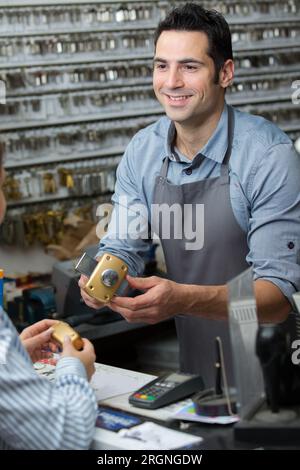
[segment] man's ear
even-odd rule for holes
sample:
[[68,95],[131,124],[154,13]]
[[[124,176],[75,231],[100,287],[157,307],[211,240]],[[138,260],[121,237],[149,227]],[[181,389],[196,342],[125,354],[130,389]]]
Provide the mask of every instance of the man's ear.
[[234,75],[234,64],[233,60],[229,59],[223,64],[223,65],[220,71],[219,76],[219,83],[221,87],[225,89],[231,85],[233,81]]

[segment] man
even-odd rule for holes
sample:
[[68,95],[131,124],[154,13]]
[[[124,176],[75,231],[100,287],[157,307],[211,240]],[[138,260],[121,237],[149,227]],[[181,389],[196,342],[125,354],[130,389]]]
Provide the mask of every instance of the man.
[[[69,338],[65,338],[61,357],[57,364],[55,373],[56,377],[55,383],[50,382],[41,377],[35,372],[32,363],[37,361],[47,356],[46,350],[55,345],[51,342],[51,336],[56,320],[43,320],[25,329],[19,336],[0,305],[0,449],[88,449],[93,436],[97,409],[97,405],[93,390],[88,383],[94,372],[95,355],[93,345],[85,338],[83,351],[77,351],[73,346]],[[4,216],[6,203],[2,189],[5,175],[2,165],[2,148],[0,144],[0,224]]]
[[[181,368],[186,371],[202,373],[207,386],[213,385],[214,337],[221,336],[225,352],[225,363],[232,383],[230,348],[227,318],[227,282],[252,264],[259,317],[261,322],[282,322],[291,310],[291,296],[300,286],[300,190],[300,161],[289,138],[276,126],[262,118],[243,113],[227,105],[224,94],[234,79],[234,68],[230,30],[225,20],[218,12],[206,10],[196,4],[188,3],[175,9],[159,25],[155,34],[155,46],[153,86],[157,98],[165,110],[166,116],[136,134],[131,141],[119,166],[114,197],[114,220],[123,209],[125,199],[128,214],[133,211],[137,203],[146,206],[149,214],[154,207],[162,206],[183,208],[176,212],[171,227],[172,237],[163,236],[167,221],[163,214],[164,224],[157,224],[157,218],[149,216],[153,231],[160,236],[165,257],[169,279],[128,277],[129,284],[146,292],[136,298],[116,297],[109,305],[130,322],[155,323],[175,316],[180,346]],[[111,229],[101,241],[99,256],[106,251],[117,255],[129,265],[131,275],[138,276],[143,270],[141,254],[148,248],[141,238],[127,237]],[[194,245],[183,231],[191,220],[194,211],[203,217],[194,234],[199,243]],[[99,307],[99,303],[92,299],[82,290],[82,296],[89,307]],[[80,287],[84,286],[86,279],[83,275],[79,282]]]

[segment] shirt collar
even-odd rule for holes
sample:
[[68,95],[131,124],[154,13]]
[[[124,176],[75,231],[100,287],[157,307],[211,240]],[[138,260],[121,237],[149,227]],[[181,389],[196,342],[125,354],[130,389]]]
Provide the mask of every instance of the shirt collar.
[[[217,162],[222,164],[228,145],[228,106],[225,102],[223,111],[220,118],[217,126],[214,132],[204,147],[196,154],[194,158],[200,154]],[[175,126],[173,121],[169,121],[169,124],[165,144],[165,152],[162,156],[164,159],[167,155],[170,160],[175,161],[179,159],[186,162],[186,158],[181,159],[180,155],[176,154],[175,153],[172,145],[174,137],[175,131]]]

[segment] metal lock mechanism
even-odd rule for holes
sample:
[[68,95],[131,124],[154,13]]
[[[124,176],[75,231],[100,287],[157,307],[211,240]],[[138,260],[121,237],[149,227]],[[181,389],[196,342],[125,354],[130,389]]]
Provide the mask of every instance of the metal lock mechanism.
[[64,338],[67,334],[69,336],[73,345],[77,350],[81,350],[84,346],[83,340],[82,339],[78,332],[73,329],[70,325],[65,322],[61,321],[60,321],[52,327],[54,330],[52,334],[53,339],[57,341],[60,345],[61,346],[63,346]]
[[99,262],[84,253],[77,264],[75,269],[81,273],[90,277],[84,288],[84,291],[94,298],[105,303],[109,302],[124,281],[128,270],[128,268],[124,261],[115,256],[108,253],[103,254]]
[[118,281],[119,277],[117,272],[111,269],[107,269],[102,273],[101,280],[103,284],[107,287],[113,287]]

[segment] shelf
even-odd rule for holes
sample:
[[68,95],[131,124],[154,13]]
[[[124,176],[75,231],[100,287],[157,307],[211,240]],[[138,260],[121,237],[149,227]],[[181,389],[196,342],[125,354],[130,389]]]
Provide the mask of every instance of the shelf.
[[[0,39],[3,38],[31,37],[40,36],[82,34],[88,33],[88,34],[112,32],[119,32],[132,31],[133,26],[135,31],[146,30],[155,31],[157,24],[157,18],[156,21],[148,20],[128,20],[115,25],[115,23],[108,22],[97,27],[95,25],[91,25],[84,28],[74,28],[74,27],[58,29],[52,29],[51,32],[42,30],[16,31],[9,32],[7,31],[0,31]],[[228,24],[235,27],[252,25],[262,28],[271,24],[272,26],[276,25],[280,26],[292,23],[296,24],[300,23],[300,17],[292,16],[283,16],[279,18],[270,18],[269,16],[257,15],[258,16],[235,18],[227,17]]]
[[233,45],[233,52],[239,54],[252,51],[254,52],[267,51],[271,51],[276,50],[277,52],[281,50],[290,54],[291,50],[300,49],[300,37],[298,37],[296,41],[294,38],[290,40],[288,39],[284,40],[280,39],[264,40],[253,42],[248,42],[247,44],[243,43]]
[[286,91],[282,91],[282,88],[281,91],[277,90],[272,91],[260,90],[255,90],[243,93],[244,92],[228,94],[227,101],[234,106],[238,106],[250,104],[273,103],[278,102],[291,101],[291,89],[287,89]]
[[283,15],[275,18],[268,15],[254,14],[256,15],[241,17],[232,17],[228,15],[226,17],[227,22],[230,26],[257,25],[257,24],[265,26],[271,26],[284,23],[300,23],[300,17],[287,15]]
[[[245,77],[246,80],[249,77],[256,77],[261,78],[263,75],[264,79],[266,77],[281,76],[279,77],[285,76],[291,73],[297,73],[299,76],[300,64],[291,64],[293,65],[279,66],[260,67],[256,69],[251,67],[252,68],[240,68],[236,69],[235,74],[235,78],[241,78]],[[274,70],[271,69],[274,67]]]
[[[71,97],[78,96],[90,96],[96,92],[103,96],[107,95],[108,89],[111,94],[116,94],[116,91],[122,93],[127,93],[141,91],[152,91],[152,81],[148,80],[142,84],[142,82],[138,83],[135,80],[135,87],[130,86],[127,82],[122,84],[114,84],[114,86],[107,86],[102,88],[98,87],[91,86],[91,85],[87,88],[81,87],[75,90],[73,89],[58,89],[54,90],[50,93],[43,93],[43,95],[50,96],[54,96],[54,98],[59,98],[69,92]],[[36,98],[39,96],[36,94],[27,94],[23,97],[28,98]],[[20,95],[16,96],[9,95],[9,97],[15,100],[20,97]],[[5,97],[8,97],[7,93]]]
[[16,201],[7,201],[7,208],[15,208],[17,207],[31,205],[43,203],[47,204],[47,203],[65,200],[84,199],[92,198],[96,199],[102,197],[110,196],[114,193],[110,192],[106,192],[104,193],[87,195],[87,194],[78,195],[72,194],[62,196],[58,195],[48,196],[44,196],[27,199],[23,199]]
[[280,125],[280,127],[283,131],[288,133],[291,132],[299,131],[299,138],[300,136],[300,121],[293,121],[295,122],[291,122],[284,124],[284,123]]
[[144,81],[140,81],[136,78],[126,79],[126,84],[124,84],[124,79],[122,78],[109,82],[95,84],[93,83],[92,85],[88,83],[76,84],[72,87],[64,88],[60,85],[59,88],[54,89],[54,88],[49,89],[41,88],[43,89],[38,88],[35,90],[26,90],[13,93],[6,93],[6,98],[33,97],[45,96],[49,96],[55,94],[75,93],[82,91],[103,91],[109,89],[109,90],[118,88],[123,89],[130,86],[139,86],[148,85],[152,83],[152,77],[147,78],[145,77]]
[[39,159],[22,160],[21,162],[17,162],[5,163],[5,169],[9,170],[14,169],[24,168],[32,166],[44,166],[53,163],[60,163],[62,164],[74,161],[98,158],[108,158],[114,156],[122,156],[125,150],[125,147],[117,147],[103,150],[89,152],[85,152],[64,156],[66,155],[59,155],[48,158],[43,160]]
[[140,117],[152,115],[161,114],[162,112],[162,108],[154,107],[149,110],[142,109],[142,106],[141,109],[136,109],[132,111],[122,112],[114,112],[103,114],[97,114],[91,115],[84,117],[70,117],[61,119],[40,121],[42,120],[27,121],[22,124],[17,122],[13,122],[6,124],[0,124],[0,131],[4,132],[21,130],[28,129],[46,128],[56,126],[60,126],[76,124],[80,124],[92,122],[103,121],[107,121],[115,119],[125,119],[135,117]]
[[10,38],[44,36],[62,35],[79,34],[88,34],[114,32],[123,32],[132,31],[134,22],[134,31],[147,30],[154,30],[157,25],[148,21],[143,22],[141,21],[133,22],[127,21],[117,26],[112,26],[106,25],[102,27],[97,28],[93,27],[86,29],[81,28],[76,30],[76,28],[51,30],[51,34],[49,31],[37,31],[39,30],[25,32],[21,32],[15,31],[10,33],[6,32],[0,32],[0,38]]
[[[147,51],[139,53],[135,55],[131,54],[117,55],[107,55],[98,51],[96,52],[87,54],[83,53],[76,54],[77,57],[69,58],[65,55],[58,59],[56,54],[54,58],[48,56],[44,60],[38,59],[36,61],[32,60],[23,62],[19,60],[15,63],[13,61],[0,63],[0,70],[6,70],[27,68],[34,67],[44,67],[82,64],[88,64],[105,63],[115,61],[128,60],[128,61],[140,59],[153,59],[153,53]],[[289,40],[258,41],[253,43],[243,44],[242,43],[233,45],[233,52],[239,56],[245,53],[254,52],[256,53],[262,51],[265,53],[266,51],[273,52],[273,51],[289,53],[300,50],[300,38],[297,38],[297,42],[293,39],[289,41]],[[91,55],[91,57],[87,59],[87,55]]]
[[[127,3],[140,5],[142,3],[148,3],[150,4],[155,2],[152,0],[142,0],[142,2],[137,0],[77,0],[47,0],[47,6],[54,6],[91,5],[99,5],[99,3],[106,4],[118,4]],[[0,3],[0,7],[8,7],[12,8],[15,7],[19,7],[38,6],[45,7],[45,2],[42,0],[3,0]],[[237,3],[236,0],[225,0],[225,4],[230,5],[234,5]],[[251,4],[255,5],[261,1],[259,0],[248,0],[246,4]],[[272,5],[274,3],[273,0],[264,0],[263,4],[264,3],[268,3]],[[157,4],[161,3],[165,4],[166,2],[157,0],[155,3]],[[206,4],[210,3],[207,0],[205,3]]]
[[[46,67],[56,65],[54,66],[74,65],[81,64],[79,65],[87,64],[104,63],[125,60],[129,61],[139,59],[152,59],[154,55],[150,52],[141,52],[135,55],[131,54],[115,55],[106,55],[99,52],[93,54],[77,54],[76,53],[76,58],[68,58],[65,56],[58,59],[57,55],[52,59],[48,57],[43,60],[32,61],[22,62],[19,61],[15,63],[11,62],[3,63],[2,64],[0,60],[0,71],[4,69],[8,70],[17,68],[19,69],[33,67]],[[94,58],[96,54],[99,54],[99,57]],[[92,57],[87,58],[88,55]]]
[[[99,5],[99,0],[72,0],[72,2],[69,0],[53,0],[47,1],[47,5],[43,0],[26,0],[22,1],[18,0],[10,0],[6,1],[0,1],[0,8],[7,7],[11,8],[18,7],[28,7],[35,6],[39,7],[54,6],[69,6],[76,5],[74,6],[87,5]],[[127,4],[129,0],[100,0],[102,4],[120,4],[124,3]],[[142,2],[135,0],[130,0],[130,3],[139,5]],[[149,3],[149,4],[153,3],[153,0],[142,0],[143,3]]]

